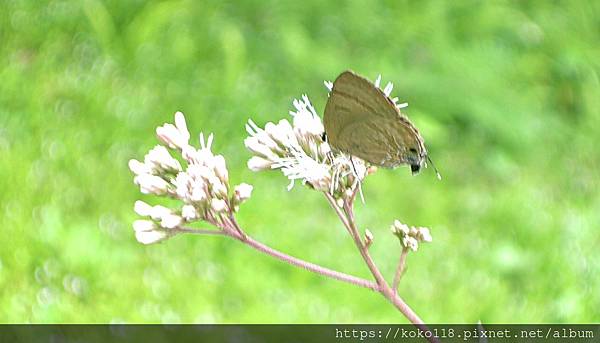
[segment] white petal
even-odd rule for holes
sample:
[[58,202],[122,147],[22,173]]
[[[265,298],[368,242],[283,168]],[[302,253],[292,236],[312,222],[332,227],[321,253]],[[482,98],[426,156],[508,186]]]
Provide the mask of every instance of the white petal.
[[246,130],[247,131],[249,135],[253,136],[257,134],[259,132],[263,130],[257,126],[250,118],[245,126]]
[[389,97],[389,94],[390,96],[392,89],[393,91],[393,83],[389,82],[388,83],[384,89],[383,91],[385,95]]
[[210,133],[207,139],[206,147],[210,150],[213,142],[214,136],[212,132],[211,135]]
[[183,113],[179,111],[175,113],[175,125],[179,132],[182,137],[183,138],[184,138],[186,142],[189,141],[190,135],[189,131],[188,130],[185,118]]
[[374,84],[376,85],[374,86],[379,88],[381,81],[381,74],[379,74],[376,79]]
[[254,137],[247,137],[244,141],[246,148],[256,155],[269,159],[275,158],[278,156],[273,152],[274,151],[258,139],[255,135]]

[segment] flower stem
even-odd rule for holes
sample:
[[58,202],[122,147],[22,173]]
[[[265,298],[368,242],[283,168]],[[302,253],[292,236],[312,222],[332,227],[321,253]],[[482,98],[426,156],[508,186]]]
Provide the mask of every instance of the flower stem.
[[405,269],[406,258],[408,253],[408,248],[404,247],[403,247],[395,274],[392,288],[397,295],[398,290],[398,286]]
[[244,243],[252,247],[257,250],[274,257],[282,261],[310,271],[335,279],[373,290],[378,291],[378,286],[374,282],[336,271],[296,258],[273,249],[247,236],[245,240],[239,239]]
[[279,260],[318,274],[358,286],[370,289],[375,291],[379,291],[378,285],[372,281],[364,279],[340,272],[285,254],[251,238],[247,235],[240,234],[241,229],[234,218],[232,224],[237,227],[227,231],[221,230],[198,230],[187,228],[179,228],[178,231],[197,234],[219,234],[231,237],[261,252],[271,256]]

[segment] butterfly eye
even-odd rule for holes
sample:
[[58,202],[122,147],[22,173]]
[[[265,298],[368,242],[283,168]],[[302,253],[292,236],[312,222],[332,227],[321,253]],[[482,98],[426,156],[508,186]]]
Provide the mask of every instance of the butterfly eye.
[[416,155],[417,151],[415,148],[410,148],[409,150],[411,153],[415,153]]

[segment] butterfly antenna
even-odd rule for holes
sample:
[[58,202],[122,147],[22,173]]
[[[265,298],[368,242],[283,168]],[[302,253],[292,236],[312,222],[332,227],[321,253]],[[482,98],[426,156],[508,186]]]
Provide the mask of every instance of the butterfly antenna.
[[436,174],[436,178],[437,176],[438,180],[440,180],[442,179],[441,175],[438,171],[433,162],[429,156],[428,154],[426,157],[429,163],[430,163],[434,170]]

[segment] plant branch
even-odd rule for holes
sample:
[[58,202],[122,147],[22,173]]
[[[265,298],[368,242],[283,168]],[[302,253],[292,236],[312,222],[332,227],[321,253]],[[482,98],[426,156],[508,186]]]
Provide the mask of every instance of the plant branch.
[[227,236],[228,234],[225,232],[221,230],[207,229],[197,229],[186,227],[178,227],[171,229],[171,230],[178,233],[189,233],[193,234],[210,235],[223,235]]
[[[378,291],[389,301],[412,323],[423,332],[429,332],[430,330],[423,321],[396,293],[388,284],[383,276],[375,264],[368,251],[368,247],[362,242],[354,219],[353,202],[356,194],[356,190],[351,196],[344,200],[344,205],[343,212],[335,202],[330,200],[331,196],[325,193],[332,206],[340,219],[350,233],[362,257],[375,279],[378,286]],[[432,335],[428,340],[433,343],[439,341]]]
[[283,253],[253,239],[245,234],[241,235],[238,231],[242,231],[234,217],[231,223],[235,226],[228,231],[220,230],[197,230],[189,228],[179,228],[178,231],[183,232],[197,234],[218,234],[231,237],[261,252],[271,256],[279,260],[296,266],[309,271],[328,277],[372,290],[379,291],[378,285],[371,281],[333,270]]

